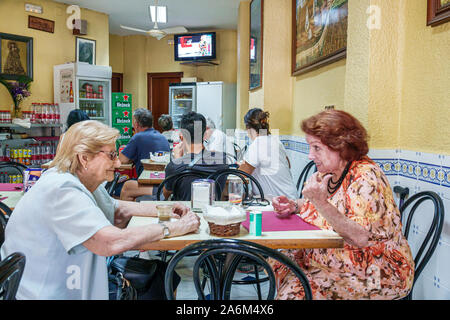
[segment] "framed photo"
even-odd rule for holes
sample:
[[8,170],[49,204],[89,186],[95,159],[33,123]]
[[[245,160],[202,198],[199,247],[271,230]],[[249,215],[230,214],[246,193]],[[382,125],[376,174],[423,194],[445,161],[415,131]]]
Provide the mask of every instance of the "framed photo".
[[262,44],[263,40],[263,0],[252,0],[250,4],[250,68],[249,90],[254,90],[262,86],[263,58],[263,53],[262,55],[263,48]]
[[54,33],[54,28],[55,22],[51,20],[44,19],[39,17],[31,16],[32,15],[28,16],[28,28],[34,29],[51,33]]
[[93,40],[80,37],[76,37],[76,62],[84,62],[95,65],[96,63],[96,40]]
[[292,75],[295,76],[305,73],[342,59],[346,57],[348,14],[348,0],[292,0]]
[[0,33],[0,75],[4,78],[10,80],[16,80],[21,76],[26,76],[33,80],[33,38],[29,37],[3,33]]
[[434,27],[443,23],[450,21],[450,0],[428,0],[427,17],[427,25],[433,27]]

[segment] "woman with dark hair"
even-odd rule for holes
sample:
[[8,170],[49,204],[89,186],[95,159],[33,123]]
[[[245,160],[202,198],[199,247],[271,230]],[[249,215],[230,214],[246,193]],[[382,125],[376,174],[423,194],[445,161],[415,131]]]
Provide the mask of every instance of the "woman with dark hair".
[[162,114],[158,119],[158,124],[161,128],[163,130],[162,135],[171,143],[175,142],[176,143],[180,142],[179,131],[174,129],[173,127],[173,123],[172,118],[171,116],[167,114]]
[[[269,113],[257,108],[255,108],[248,111],[244,118],[245,123],[248,135],[252,141],[247,151],[244,156],[244,160],[239,169],[253,175],[260,184],[267,199],[271,201],[271,197],[284,195],[290,198],[296,198],[297,192],[290,170],[290,167],[285,148],[277,136],[271,135],[268,121],[269,117]],[[257,191],[256,187],[251,189]]]
[[79,109],[75,109],[70,112],[67,119],[67,129],[68,129],[74,124],[82,121],[89,120],[90,120],[89,116],[83,111]]
[[[414,263],[408,243],[402,233],[401,219],[388,180],[379,166],[368,157],[367,132],[357,119],[344,111],[331,110],[322,112],[303,121],[301,127],[306,135],[306,140],[310,146],[309,157],[316,164],[318,172],[314,173],[307,181],[302,192],[305,199],[293,200],[286,197],[273,198],[273,207],[282,216],[297,213],[307,222],[323,229],[336,231],[344,240],[344,249],[317,249],[283,250],[284,253],[298,263],[308,276],[315,299],[398,299],[406,296],[412,287],[414,276]],[[279,280],[278,299],[302,299],[304,294],[295,277],[277,263],[271,263],[274,271]]]

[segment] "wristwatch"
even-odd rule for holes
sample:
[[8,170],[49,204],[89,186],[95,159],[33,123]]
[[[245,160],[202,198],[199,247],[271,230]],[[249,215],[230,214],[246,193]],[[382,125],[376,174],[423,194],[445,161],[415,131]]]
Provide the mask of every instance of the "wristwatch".
[[170,235],[170,231],[167,225],[163,223],[161,223],[161,225],[163,228],[163,232],[164,238],[168,237]]

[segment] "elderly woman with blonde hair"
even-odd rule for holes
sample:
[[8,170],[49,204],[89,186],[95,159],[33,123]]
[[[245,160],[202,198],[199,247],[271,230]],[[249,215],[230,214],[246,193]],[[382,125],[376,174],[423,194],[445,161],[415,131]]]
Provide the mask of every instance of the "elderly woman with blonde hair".
[[155,205],[116,200],[110,197],[103,186],[104,181],[112,181],[114,172],[120,165],[115,147],[115,142],[119,135],[118,131],[97,121],[87,120],[74,125],[65,133],[65,137],[50,167],[18,203],[7,225],[5,232],[5,241],[1,249],[1,256],[5,257],[14,252],[23,252],[26,257],[26,265],[17,295],[17,299],[108,299],[108,282],[106,258],[136,248],[143,244],[159,240],[165,237],[177,236],[196,231],[199,226],[199,220],[196,215],[180,204],[174,206],[173,216],[180,219],[164,224],[152,224],[145,226],[125,228],[133,215],[148,216],[157,216]]

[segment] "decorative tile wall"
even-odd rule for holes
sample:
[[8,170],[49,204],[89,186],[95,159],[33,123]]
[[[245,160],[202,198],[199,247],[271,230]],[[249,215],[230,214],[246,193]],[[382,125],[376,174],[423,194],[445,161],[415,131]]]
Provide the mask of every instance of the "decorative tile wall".
[[[392,188],[396,185],[409,188],[410,195],[423,191],[434,191],[442,198],[446,212],[445,221],[441,237],[437,248],[429,262],[417,281],[414,288],[413,299],[437,299],[441,300],[450,299],[450,272],[447,271],[450,264],[450,156],[426,153],[408,150],[381,150],[377,149],[369,151],[369,156],[382,168],[388,179]],[[303,137],[293,136],[279,136],[285,147],[291,164],[291,170],[295,184],[302,170],[309,161],[308,157],[309,147]],[[432,205],[425,202],[420,208],[412,222],[412,226],[408,240],[414,256],[424,238],[431,220]],[[249,141],[245,131],[240,131],[236,136],[237,144],[246,145]],[[394,194],[397,204],[399,200],[398,196]]]

